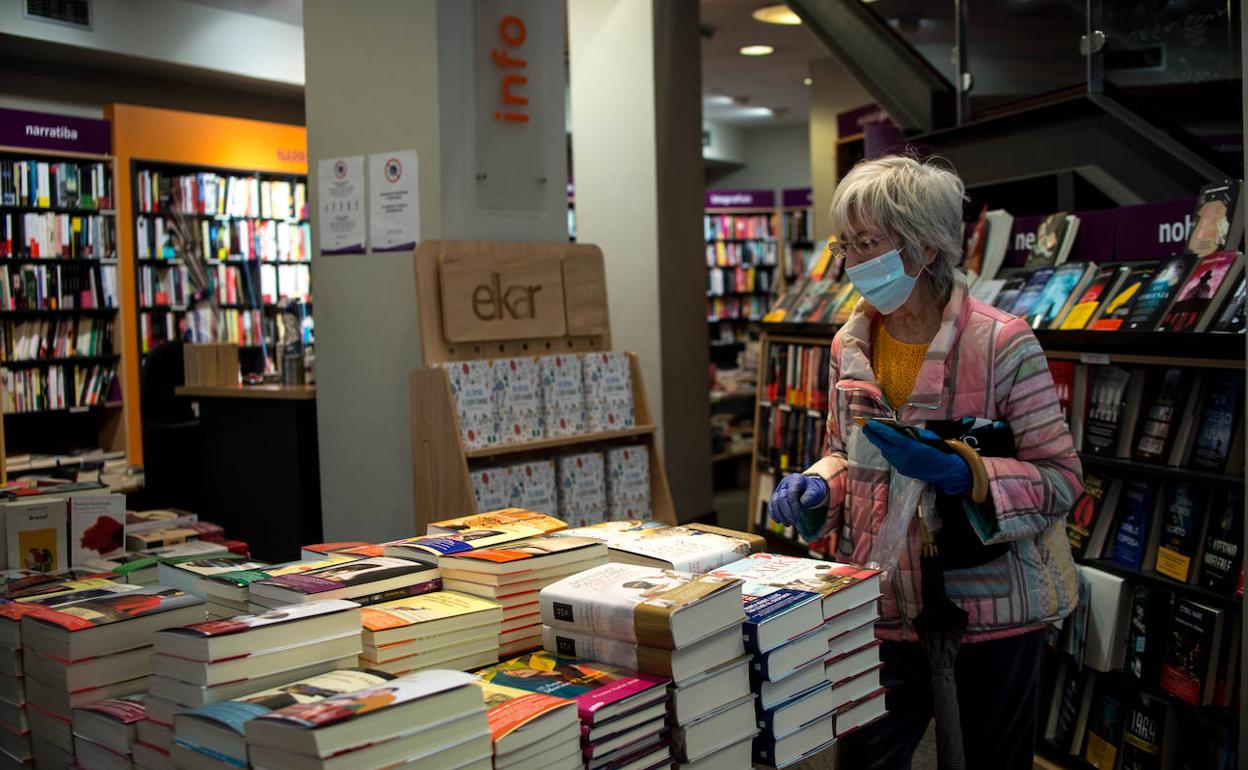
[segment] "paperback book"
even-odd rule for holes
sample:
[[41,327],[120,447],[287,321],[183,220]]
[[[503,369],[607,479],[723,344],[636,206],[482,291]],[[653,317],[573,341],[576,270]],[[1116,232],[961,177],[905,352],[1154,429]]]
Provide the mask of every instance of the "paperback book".
[[1161,538],[1155,560],[1157,572],[1180,582],[1187,582],[1194,575],[1193,568],[1201,541],[1201,521],[1205,514],[1206,492],[1191,481],[1180,481],[1170,487],[1164,505]]
[[1143,262],[1131,265],[1129,273],[1122,279],[1115,290],[1106,293],[1106,299],[1096,311],[1095,316],[1089,323],[1087,328],[1099,331],[1115,331],[1120,329],[1131,314],[1136,301],[1158,268],[1158,262]]
[[613,561],[699,573],[703,573],[748,556],[753,551],[763,548],[762,539],[758,536],[732,530],[694,526],[669,526],[656,521],[626,520],[609,522],[566,530],[561,535],[591,538],[605,542],[610,550]]
[[103,495],[83,495],[71,496],[69,501],[70,563],[76,567],[85,565],[92,560],[114,558],[124,552],[126,528],[125,496],[120,494]]
[[1189,257],[1175,257],[1162,263],[1134,302],[1131,311],[1122,325],[1122,329],[1128,331],[1153,331],[1159,327],[1173,303],[1179,288],[1192,270],[1192,263]]
[[262,604],[276,602],[273,606],[323,599],[349,599],[361,604],[371,604],[437,590],[441,587],[440,578],[436,568],[421,562],[385,556],[355,560],[298,573],[286,574],[268,578],[252,583],[249,588],[252,600]]
[[823,618],[830,619],[875,600],[881,595],[879,570],[834,562],[769,553],[755,553],[746,558],[712,571],[713,575],[738,578],[753,583],[815,593],[823,597]]

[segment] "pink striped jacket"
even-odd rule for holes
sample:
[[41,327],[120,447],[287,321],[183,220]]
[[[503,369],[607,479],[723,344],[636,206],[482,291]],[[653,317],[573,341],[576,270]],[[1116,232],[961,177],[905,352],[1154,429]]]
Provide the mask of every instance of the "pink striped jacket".
[[[946,572],[947,594],[970,614],[966,641],[981,641],[1020,633],[1067,616],[1077,602],[1077,575],[1065,531],[1065,517],[1082,490],[1082,469],[1059,406],[1044,353],[1027,323],[970,297],[965,282],[958,280],[943,314],[941,325],[929,347],[908,403],[896,412],[896,419],[911,423],[970,416],[1004,420],[1012,427],[1018,455],[1010,458],[984,457],[990,484],[990,502],[1000,527],[989,543],[1010,542],[1007,553],[979,567]],[[830,482],[829,516],[818,536],[839,527],[839,561],[867,562],[874,538],[887,513],[891,468],[852,419],[858,417],[895,416],[883,398],[870,363],[871,328],[878,311],[862,301],[831,343],[830,404],[827,422],[828,454],[810,468]],[[919,562],[920,542],[916,516],[895,572],[885,586],[877,636],[894,640],[915,639],[911,622],[921,609]]]

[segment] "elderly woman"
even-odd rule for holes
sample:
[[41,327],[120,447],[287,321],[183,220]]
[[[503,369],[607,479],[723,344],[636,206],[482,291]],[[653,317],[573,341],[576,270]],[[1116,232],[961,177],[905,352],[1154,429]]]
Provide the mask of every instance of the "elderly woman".
[[[1082,489],[1082,470],[1060,409],[1044,354],[1026,322],[973,299],[955,267],[961,257],[963,183],[952,171],[897,155],[859,163],[837,186],[830,214],[848,277],[864,298],[831,342],[831,395],[827,423],[828,453],[804,473],[783,478],[771,498],[771,516],[811,539],[839,531],[838,560],[862,564],[873,560],[873,542],[890,510],[890,487],[900,487],[901,475],[927,484],[947,502],[935,542],[945,554],[945,592],[970,620],[954,667],[967,768],[1029,768],[1035,742],[1044,628],[1069,613],[1077,601],[1077,580],[1063,521]],[[878,629],[888,716],[841,741],[841,767],[854,770],[906,768],[933,714],[930,662],[918,643],[914,621],[922,609],[920,562],[929,519],[913,518],[885,586]],[[1007,451],[992,455],[922,428],[970,417],[1010,438]]]

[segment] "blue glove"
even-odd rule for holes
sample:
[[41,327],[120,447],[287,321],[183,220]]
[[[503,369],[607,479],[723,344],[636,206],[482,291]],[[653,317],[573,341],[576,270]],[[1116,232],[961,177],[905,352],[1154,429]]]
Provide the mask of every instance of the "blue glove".
[[947,494],[956,495],[971,490],[973,483],[972,472],[966,461],[946,446],[944,440],[932,431],[925,429],[918,430],[919,441],[877,420],[868,420],[862,429],[864,434],[881,452],[886,460],[902,475],[932,484]]
[[797,526],[803,523],[803,518],[812,519],[817,515],[826,516],[826,508],[829,497],[828,485],[822,477],[792,474],[785,477],[775,489],[770,501],[769,514],[771,519],[786,526]]

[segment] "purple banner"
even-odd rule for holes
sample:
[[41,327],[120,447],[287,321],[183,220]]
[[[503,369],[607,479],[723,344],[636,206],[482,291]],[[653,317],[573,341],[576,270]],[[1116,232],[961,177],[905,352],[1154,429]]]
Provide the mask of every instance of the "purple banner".
[[879,105],[872,103],[837,115],[838,134],[841,139],[851,136],[864,133],[866,126],[870,124],[886,123],[893,124],[891,118]]
[[705,190],[705,209],[721,208],[766,209],[775,207],[775,192],[771,190]]
[[[1192,226],[1196,197],[1172,201],[1124,206],[1114,209],[1072,212],[1081,220],[1068,260],[1100,262],[1154,260],[1164,258],[1183,251]],[[1015,218],[1004,263],[1005,267],[1022,266],[1034,242],[1036,232],[1045,215]]]
[[813,205],[813,196],[811,188],[795,188],[791,189],[784,189],[781,194],[783,207],[808,207]]
[[111,137],[110,124],[103,120],[0,108],[0,145],[37,149],[98,154],[111,154]]

